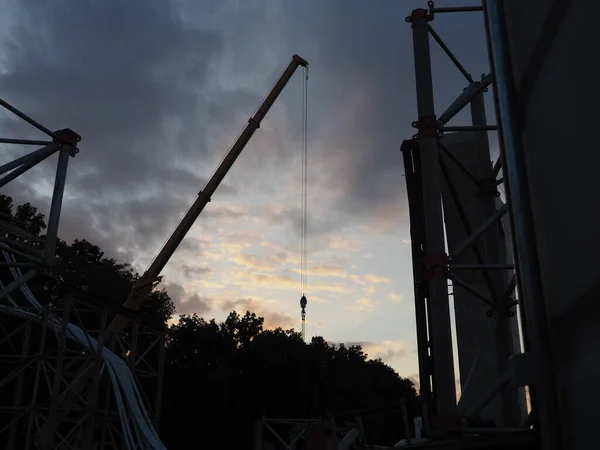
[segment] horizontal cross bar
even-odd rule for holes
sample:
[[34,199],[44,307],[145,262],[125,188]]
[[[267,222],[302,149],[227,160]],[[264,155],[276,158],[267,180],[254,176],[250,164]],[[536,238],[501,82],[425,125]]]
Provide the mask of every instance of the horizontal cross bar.
[[447,126],[441,127],[441,131],[445,132],[466,131],[493,131],[497,130],[497,125],[487,125],[485,126]]
[[0,143],[9,144],[35,145],[47,145],[52,143],[52,141],[33,140],[23,139],[1,138],[0,139]]
[[455,265],[451,265],[448,267],[452,270],[487,270],[485,269],[494,270],[505,270],[514,269],[514,264],[457,264]]
[[463,7],[446,7],[432,8],[428,10],[432,13],[443,13],[464,12],[479,12],[483,11],[483,6],[465,6]]

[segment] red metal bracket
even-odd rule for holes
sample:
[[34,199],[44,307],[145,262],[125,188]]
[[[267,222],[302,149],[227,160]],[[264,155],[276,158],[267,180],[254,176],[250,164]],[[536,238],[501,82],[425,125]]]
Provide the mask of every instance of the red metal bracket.
[[68,128],[56,131],[55,134],[57,138],[58,143],[67,143],[73,145],[75,145],[81,141],[81,136],[72,130]]
[[414,10],[413,10],[410,15],[405,18],[405,21],[409,23],[419,19],[423,19],[427,21],[429,21],[433,20],[433,14],[427,9],[419,8]]
[[419,130],[417,134],[413,135],[413,139],[418,139],[424,137],[435,137],[439,136],[439,128],[435,114],[431,116],[424,116],[420,117],[417,121],[412,122],[412,127]]
[[429,279],[434,278],[447,277],[448,273],[448,256],[444,253],[431,253],[421,258],[420,261],[423,266],[423,274],[424,278]]

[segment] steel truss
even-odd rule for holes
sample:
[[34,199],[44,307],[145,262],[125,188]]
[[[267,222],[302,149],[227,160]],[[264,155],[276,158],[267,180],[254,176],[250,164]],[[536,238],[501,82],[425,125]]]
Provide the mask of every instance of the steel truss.
[[[334,418],[320,420],[314,419],[272,419],[264,418],[256,421],[254,425],[254,434],[255,438],[254,449],[259,450],[264,449],[265,439],[273,440],[280,446],[286,450],[296,450],[296,448],[326,448],[325,444],[333,450],[340,448],[351,448],[355,441],[364,442],[364,432],[361,417],[355,417],[355,422],[350,426],[341,427],[336,425]],[[338,446],[338,435],[341,439]]]
[[[119,336],[114,350],[128,365],[139,387],[155,426],[158,427],[164,359],[164,331],[143,321],[133,313],[89,299],[76,299],[69,295],[54,307],[46,305],[44,309],[3,306],[0,310],[0,399],[0,447],[4,449],[33,449],[35,432],[45,424],[50,429],[50,435],[45,436],[43,448],[62,449],[123,448],[121,420],[116,412],[115,395],[106,370],[103,370],[103,355],[107,322],[119,314],[126,314],[133,324]],[[89,346],[93,352],[77,347],[67,340],[68,324],[75,324],[97,343]],[[73,386],[80,380],[76,376],[83,366],[93,373],[93,381],[84,392],[68,397],[66,401],[58,401],[61,391],[74,392]],[[48,326],[51,314],[61,317],[61,327],[57,329]],[[56,425],[58,417],[64,418],[60,426]],[[23,312],[32,313],[27,317],[23,317]]]
[[[534,371],[527,354],[520,352],[515,307],[518,303],[515,267],[505,242],[511,239],[505,216],[512,206],[500,202],[498,188],[504,181],[502,157],[492,164],[487,133],[498,128],[486,122],[484,96],[494,77],[492,72],[475,81],[431,25],[437,14],[456,12],[483,12],[483,6],[438,8],[429,0],[427,9],[415,9],[405,20],[412,25],[417,96],[418,119],[411,124],[418,132],[402,144],[409,201],[421,394],[425,416],[431,412],[430,425],[439,431],[483,432],[480,414],[493,418],[498,432],[525,430],[524,387],[532,384]],[[437,43],[466,79],[467,86],[452,104],[438,117],[435,112],[430,53],[430,37]],[[449,303],[449,295],[454,296],[461,388],[460,402],[456,403],[456,392]],[[469,105],[473,122],[466,126],[451,126],[447,123]]]
[[[81,137],[69,128],[53,132],[0,98],[0,106],[49,136],[48,140],[0,138],[0,144],[29,145],[43,147],[0,166],[0,188],[56,153],[58,158],[46,235],[40,238],[28,231],[27,225],[9,216],[0,217],[0,258],[0,449],[56,449],[129,448],[124,444],[123,416],[118,414],[120,396],[116,395],[114,363],[109,368],[106,361],[107,323],[119,316],[126,316],[130,322],[118,335],[110,350],[128,367],[144,404],[143,410],[156,430],[158,425],[163,374],[165,339],[165,327],[148,323],[129,310],[92,299],[86,295],[72,292],[58,301],[36,300],[26,284],[35,277],[54,276],[58,260],[55,255],[60,217],[69,159],[77,154]],[[82,371],[92,376],[93,382],[82,391],[77,389]],[[83,342],[73,341],[73,326],[79,329]],[[126,409],[131,421],[139,420],[131,409]],[[138,435],[136,439],[141,443],[144,439]],[[72,395],[60,395],[66,391]]]

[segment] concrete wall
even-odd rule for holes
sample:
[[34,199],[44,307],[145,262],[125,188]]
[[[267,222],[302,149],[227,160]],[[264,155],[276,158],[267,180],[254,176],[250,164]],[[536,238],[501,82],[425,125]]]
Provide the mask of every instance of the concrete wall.
[[[550,330],[564,449],[596,448],[596,430],[600,422],[600,268],[600,218],[599,183],[600,151],[595,131],[600,125],[598,82],[600,78],[600,64],[597,50],[600,40],[600,0],[572,0],[566,14],[560,14],[562,24],[550,47],[525,108],[524,144],[541,269],[546,309]],[[517,88],[532,55],[546,16],[555,2],[549,0],[525,1],[504,1]],[[548,36],[540,38],[550,42]]]

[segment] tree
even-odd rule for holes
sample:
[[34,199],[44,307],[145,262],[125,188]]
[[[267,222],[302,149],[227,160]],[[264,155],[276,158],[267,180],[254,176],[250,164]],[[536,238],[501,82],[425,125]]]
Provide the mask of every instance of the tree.
[[28,203],[17,206],[14,218],[24,224],[27,231],[35,236],[39,236],[42,230],[46,229],[45,216],[38,212],[37,208]]
[[[214,319],[209,321],[195,315],[183,317],[168,330],[168,338],[161,436],[170,449],[185,448],[192,440],[198,447],[245,448],[251,445],[253,420],[263,415],[296,418],[321,416],[327,412],[332,412],[341,421],[354,418],[352,410],[373,408],[406,398],[410,408],[417,407],[417,394],[411,382],[402,378],[381,360],[370,360],[360,346],[333,346],[320,337],[313,338],[310,344],[305,344],[298,332],[283,329],[265,330],[263,319],[249,312],[242,316],[232,311],[220,325]],[[381,444],[393,444],[403,437],[400,411],[396,409],[392,414],[363,417],[369,441]]]
[[[56,248],[56,255],[59,259],[55,277],[49,278],[36,277],[28,284],[40,301],[57,304],[66,291],[74,290],[115,306],[122,306],[135,282],[141,277],[127,264],[117,263],[115,259],[107,257],[98,246],[84,239],[76,239],[70,245],[59,239]],[[12,197],[0,195],[0,213],[17,220],[30,234],[43,239],[42,231],[47,228],[43,216],[37,209],[29,203],[18,205],[14,210]],[[165,290],[154,290],[139,312],[145,318],[166,323],[172,316],[175,310],[174,304]]]

